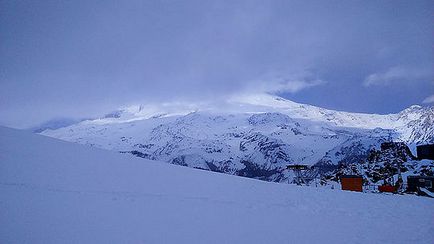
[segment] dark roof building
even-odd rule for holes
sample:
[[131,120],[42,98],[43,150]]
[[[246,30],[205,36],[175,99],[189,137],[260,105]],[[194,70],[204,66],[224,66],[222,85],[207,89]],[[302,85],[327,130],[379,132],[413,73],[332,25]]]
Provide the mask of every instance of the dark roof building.
[[430,191],[430,192],[434,192],[434,176],[408,176],[407,179],[407,191],[412,192],[417,192],[420,190],[417,188],[424,188]]
[[425,145],[421,145],[417,146],[417,158],[420,159],[429,159],[434,160],[434,144],[429,144]]

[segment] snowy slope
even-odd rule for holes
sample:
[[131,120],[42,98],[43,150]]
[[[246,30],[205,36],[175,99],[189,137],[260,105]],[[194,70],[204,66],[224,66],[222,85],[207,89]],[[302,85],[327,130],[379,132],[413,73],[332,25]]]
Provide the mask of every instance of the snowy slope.
[[140,159],[128,154],[122,154],[65,142],[21,131],[0,127],[0,243],[423,243],[434,243],[432,220],[434,216],[434,200],[411,196],[377,195],[330,190],[271,183]]
[[286,181],[291,177],[284,169],[288,163],[300,163],[312,165],[335,165],[355,159],[363,159],[371,148],[377,148],[385,141],[395,140],[414,144],[434,141],[434,111],[432,107],[413,106],[398,114],[382,115],[349,113],[329,110],[294,102],[270,95],[257,94],[234,97],[220,103],[186,104],[170,104],[133,106],[116,111],[96,120],[89,120],[59,129],[45,131],[41,134],[69,141],[117,151],[128,152],[143,158],[203,169],[277,182]]
[[95,121],[88,121],[75,125],[52,131],[45,131],[43,134],[65,140],[117,151],[133,152],[138,155],[147,159],[157,160],[187,166],[221,172],[278,181],[286,179],[283,170],[289,162],[295,162],[313,164],[322,158],[327,151],[333,149],[335,145],[343,142],[353,135],[347,131],[337,131],[324,127],[320,124],[302,123],[292,119],[287,115],[274,112],[254,114],[245,113],[239,114],[217,114],[210,112],[194,112],[183,116],[175,116],[160,118],[155,118],[119,123],[96,124]]

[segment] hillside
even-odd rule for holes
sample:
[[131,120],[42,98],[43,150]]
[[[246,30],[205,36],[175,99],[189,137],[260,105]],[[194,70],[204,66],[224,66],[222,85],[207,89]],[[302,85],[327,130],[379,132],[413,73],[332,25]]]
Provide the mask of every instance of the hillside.
[[305,104],[300,104],[274,96],[261,94],[235,97],[223,102],[214,104],[171,104],[131,106],[108,114],[102,118],[84,121],[58,129],[42,131],[42,134],[68,141],[118,151],[131,153],[142,158],[230,174],[277,182],[287,182],[292,176],[285,169],[287,164],[294,163],[332,166],[353,163],[365,160],[370,150],[379,149],[383,142],[400,141],[411,145],[434,142],[434,107],[413,106],[399,113],[386,115],[351,113],[329,110]]
[[347,192],[265,182],[136,158],[128,154],[122,154],[62,141],[21,131],[0,127],[0,243],[290,243],[434,243],[432,220],[434,216],[434,200],[412,196],[379,195]]

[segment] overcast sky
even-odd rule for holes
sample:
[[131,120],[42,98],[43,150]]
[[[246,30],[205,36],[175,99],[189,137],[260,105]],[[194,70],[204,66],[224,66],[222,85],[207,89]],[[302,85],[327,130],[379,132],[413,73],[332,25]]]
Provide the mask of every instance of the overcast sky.
[[163,101],[216,99],[243,92],[269,92],[299,102],[340,110],[375,113],[388,113],[397,112],[413,104],[433,105],[434,99],[433,1],[289,1],[232,1],[52,1],[48,0],[18,1],[0,0],[0,124],[16,127],[30,126],[55,117],[86,117],[104,114],[126,104]]

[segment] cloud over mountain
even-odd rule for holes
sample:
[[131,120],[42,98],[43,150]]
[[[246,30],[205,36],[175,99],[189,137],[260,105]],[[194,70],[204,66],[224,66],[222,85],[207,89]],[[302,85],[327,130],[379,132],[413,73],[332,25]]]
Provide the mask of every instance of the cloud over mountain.
[[385,86],[402,82],[419,82],[422,80],[426,80],[431,81],[434,77],[434,75],[431,68],[424,68],[416,67],[418,68],[410,67],[397,66],[388,69],[384,72],[375,73],[370,75],[364,80],[363,85],[367,87],[372,86]]

